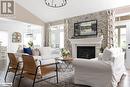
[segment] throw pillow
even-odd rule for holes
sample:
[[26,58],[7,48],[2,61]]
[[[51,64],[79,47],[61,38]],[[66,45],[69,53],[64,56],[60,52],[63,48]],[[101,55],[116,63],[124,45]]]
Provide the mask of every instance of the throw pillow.
[[40,50],[37,48],[32,50],[33,56],[40,56]]
[[23,48],[24,53],[26,53],[30,55],[32,55],[32,49],[30,48]]
[[44,47],[40,48],[40,50],[41,56],[50,55],[51,55],[51,47]]
[[20,45],[19,44],[17,51],[17,53],[23,53],[23,47]]

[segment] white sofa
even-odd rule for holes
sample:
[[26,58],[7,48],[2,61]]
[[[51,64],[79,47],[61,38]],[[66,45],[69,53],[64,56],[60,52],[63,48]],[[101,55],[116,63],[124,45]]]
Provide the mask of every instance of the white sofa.
[[[55,58],[60,57],[61,57],[61,53],[59,48],[43,47],[39,48],[37,48],[32,50],[33,54],[33,56],[36,60],[37,59],[41,60],[42,64],[55,63]],[[23,48],[20,48],[20,50],[19,48],[16,54],[16,56],[20,59],[18,60],[22,60],[21,56],[26,53],[23,53]]]
[[[59,48],[43,47],[38,50],[40,50],[40,54],[39,58],[40,56],[42,60],[42,64],[50,63],[54,63],[55,62],[55,58],[61,57],[61,53]],[[35,56],[33,57],[37,57],[39,56]]]
[[124,52],[123,54],[122,49],[118,48],[114,48],[108,49],[106,48],[103,53],[102,56],[100,54],[100,60],[94,59],[90,60],[86,59],[74,59],[73,64],[75,68],[74,81],[75,84],[79,84],[88,85],[94,87],[117,87],[117,85],[120,80],[122,76],[126,71],[124,64]]

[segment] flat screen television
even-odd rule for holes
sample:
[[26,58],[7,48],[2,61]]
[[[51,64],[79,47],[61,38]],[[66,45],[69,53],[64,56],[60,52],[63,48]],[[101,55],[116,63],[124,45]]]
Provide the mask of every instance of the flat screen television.
[[74,36],[86,36],[97,35],[97,20],[93,20],[89,21],[85,21],[83,22],[74,23]]

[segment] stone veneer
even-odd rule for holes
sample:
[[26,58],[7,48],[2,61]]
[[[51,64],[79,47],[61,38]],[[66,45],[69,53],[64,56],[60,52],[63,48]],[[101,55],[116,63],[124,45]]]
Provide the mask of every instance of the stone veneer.
[[[65,34],[65,43],[64,41],[65,45],[65,48],[70,49],[68,50],[72,51],[72,47],[70,41],[68,40],[73,38],[72,37],[76,39],[81,38],[88,38],[88,36],[81,36],[83,37],[79,36],[81,37],[74,37],[74,23],[80,22],[84,21],[97,20],[97,33],[98,31],[97,37],[101,37],[99,36],[103,35],[103,38],[101,46],[104,48],[109,45],[107,44],[109,43],[110,45],[109,41],[111,41],[107,39],[110,38],[107,36],[110,36],[108,32],[109,30],[113,30],[110,28],[113,28],[113,24],[112,26],[111,21],[114,21],[111,19],[110,21],[111,15],[109,13],[110,10],[104,10],[106,11],[102,11],[89,14],[78,16],[65,19],[64,23],[65,25],[65,32],[64,30]],[[94,36],[89,36],[90,37],[96,37]],[[111,13],[112,15],[112,12]]]

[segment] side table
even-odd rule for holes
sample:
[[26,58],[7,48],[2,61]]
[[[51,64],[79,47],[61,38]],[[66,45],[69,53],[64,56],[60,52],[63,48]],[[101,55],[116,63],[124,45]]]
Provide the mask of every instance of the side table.
[[60,57],[62,58],[56,58],[56,62],[57,61],[61,62],[59,66],[59,69],[63,71],[64,73],[66,70],[70,70],[73,71],[73,67],[72,62],[74,58],[70,57],[71,58],[64,58]]

